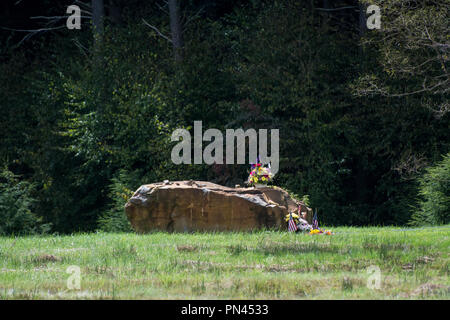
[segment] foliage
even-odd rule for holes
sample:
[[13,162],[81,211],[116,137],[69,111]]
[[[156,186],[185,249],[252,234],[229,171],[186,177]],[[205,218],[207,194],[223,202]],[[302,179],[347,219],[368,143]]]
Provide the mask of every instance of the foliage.
[[311,206],[310,205],[309,195],[304,195],[301,197],[301,201],[307,206]]
[[40,219],[31,211],[35,200],[32,195],[35,188],[34,186],[26,181],[21,180],[9,170],[4,167],[0,174],[0,235],[18,235],[47,232],[49,228],[49,224],[42,224]]
[[443,157],[443,160],[435,164],[434,166],[427,168],[425,173],[419,180],[419,194],[421,198],[419,202],[419,208],[412,217],[411,225],[424,225],[429,224],[433,225],[448,224],[450,220],[450,153]]
[[129,200],[140,183],[135,183],[139,180],[136,175],[120,169],[117,177],[112,178],[112,183],[110,186],[110,192],[109,197],[112,204],[109,210],[108,210],[99,218],[99,229],[106,232],[128,232],[132,230],[129,222],[125,214],[124,209],[125,203]]
[[369,33],[364,40],[365,45],[369,44],[378,51],[378,60],[382,66],[376,74],[366,75],[361,80],[367,85],[359,91],[363,94],[380,94],[401,97],[415,94],[419,94],[430,103],[441,104],[447,103],[443,98],[448,95],[448,89],[449,83],[448,74],[450,47],[448,43],[448,24],[450,4],[447,0],[425,1],[408,1],[394,0],[372,1],[364,0],[367,5],[379,5],[382,10],[382,32]]
[[[308,205],[317,208],[322,222],[331,225],[400,225],[408,223],[415,208],[419,173],[449,151],[448,74],[447,1],[364,1],[380,5],[382,12],[381,30],[358,31],[360,14],[353,0],[327,1],[191,1],[182,3],[184,50],[183,60],[175,63],[170,42],[141,22],[143,18],[167,36],[170,32],[169,17],[161,13],[157,3],[135,0],[114,2],[123,8],[120,24],[106,18],[103,40],[94,47],[91,30],[84,22],[81,30],[62,30],[39,33],[17,46],[21,39],[18,33],[6,31],[0,34],[0,136],[0,160],[11,164],[10,170],[33,185],[34,213],[46,222],[51,222],[55,231],[64,232],[123,229],[121,209],[124,199],[113,195],[142,184],[165,180],[206,180],[229,186],[245,183],[247,165],[174,165],[171,161],[171,134],[177,127],[192,131],[193,121],[201,120],[204,128],[231,129],[280,129],[280,168],[272,183],[300,195],[309,194]],[[65,10],[65,5],[44,1],[40,10],[56,13]],[[37,19],[26,19],[30,30]],[[7,14],[0,12],[0,16],[10,21]],[[331,10],[321,10],[325,3]]]

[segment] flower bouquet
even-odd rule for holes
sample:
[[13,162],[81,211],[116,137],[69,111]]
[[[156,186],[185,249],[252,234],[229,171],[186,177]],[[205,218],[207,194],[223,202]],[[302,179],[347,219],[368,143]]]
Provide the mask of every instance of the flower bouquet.
[[252,164],[250,174],[248,178],[247,183],[249,185],[258,187],[262,187],[266,186],[269,182],[271,182],[273,178],[273,174],[271,172],[270,167],[270,163],[267,168],[263,166],[258,157],[255,164]]

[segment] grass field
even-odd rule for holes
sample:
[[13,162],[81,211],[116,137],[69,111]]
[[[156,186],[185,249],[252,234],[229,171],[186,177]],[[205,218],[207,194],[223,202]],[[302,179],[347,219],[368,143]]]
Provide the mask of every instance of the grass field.
[[[449,266],[450,225],[438,228],[411,229],[389,228],[334,228],[335,236],[311,235],[264,231],[249,233],[207,233],[185,234],[154,233],[149,235],[98,233],[64,236],[26,237],[0,237],[0,299],[448,299],[450,295]],[[80,290],[69,289],[66,282],[72,274],[66,273],[68,266],[80,266]],[[380,288],[368,288],[368,279],[376,277],[376,267],[380,270]],[[369,266],[375,266],[373,274],[367,271]]]

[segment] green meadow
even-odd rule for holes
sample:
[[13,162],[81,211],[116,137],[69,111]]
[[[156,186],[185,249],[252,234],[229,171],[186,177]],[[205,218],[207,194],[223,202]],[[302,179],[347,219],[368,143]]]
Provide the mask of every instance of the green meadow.
[[[250,233],[203,233],[181,234],[161,232],[143,235],[131,233],[98,233],[57,236],[0,237],[0,299],[448,299],[450,294],[449,265],[450,225],[440,227],[427,227],[419,229],[405,229],[389,227],[375,227],[355,228],[345,227],[333,228],[334,235],[293,234],[285,232],[261,231]],[[76,275],[67,272],[69,266],[78,266],[80,271],[80,289],[68,287],[68,279]]]

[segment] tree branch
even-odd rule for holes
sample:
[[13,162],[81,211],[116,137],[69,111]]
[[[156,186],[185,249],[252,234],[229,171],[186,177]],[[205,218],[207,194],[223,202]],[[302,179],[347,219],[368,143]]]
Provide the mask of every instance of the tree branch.
[[172,43],[172,39],[171,39],[160,32],[159,29],[152,25],[151,25],[143,19],[142,20],[144,23],[146,25],[155,31],[157,34],[171,43]]

